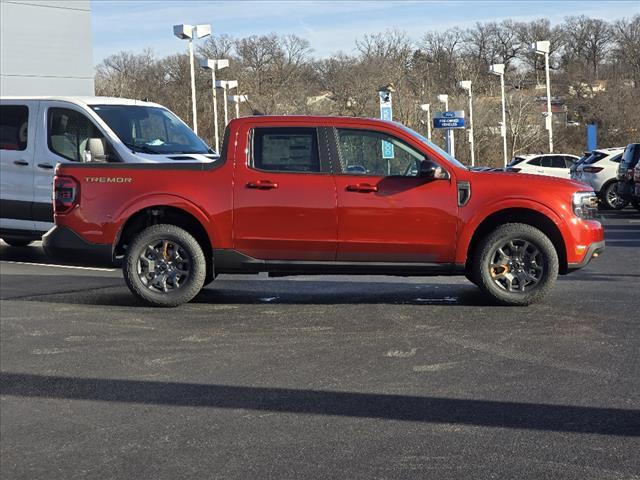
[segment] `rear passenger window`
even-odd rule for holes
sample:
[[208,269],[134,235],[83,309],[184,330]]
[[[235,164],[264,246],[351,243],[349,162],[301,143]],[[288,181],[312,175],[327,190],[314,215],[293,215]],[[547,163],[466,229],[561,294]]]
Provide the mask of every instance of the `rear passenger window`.
[[28,107],[19,105],[15,106],[9,105],[0,106],[0,149],[7,150],[21,151],[27,149],[28,133]]
[[560,156],[551,156],[553,157],[548,157],[551,161],[551,167],[554,168],[567,168],[566,164],[565,163],[564,157]]
[[320,166],[316,128],[292,128],[282,127],[280,128],[256,128],[253,133],[252,166],[257,169],[261,170],[287,172],[320,172]]
[[104,144],[104,138],[102,134],[89,119],[80,113],[73,110],[60,108],[50,108],[48,115],[48,146],[51,151],[69,160],[79,162],[84,160],[85,152],[89,147],[89,139],[98,139],[100,143]]

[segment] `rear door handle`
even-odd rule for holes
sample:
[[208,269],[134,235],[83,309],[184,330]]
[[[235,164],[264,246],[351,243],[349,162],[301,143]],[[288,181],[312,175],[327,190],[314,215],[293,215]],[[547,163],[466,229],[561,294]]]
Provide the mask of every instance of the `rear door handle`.
[[24,160],[16,160],[13,162],[15,165],[22,166],[28,166],[29,164],[30,163]]
[[249,182],[246,185],[247,188],[265,190],[274,189],[278,188],[278,183],[272,182],[268,180],[261,180],[257,181]]
[[49,164],[42,163],[37,165],[39,168],[48,169],[53,169],[54,167],[53,165]]
[[346,190],[351,192],[370,193],[376,192],[378,191],[378,187],[374,185],[366,184],[356,184],[352,185],[347,185]]

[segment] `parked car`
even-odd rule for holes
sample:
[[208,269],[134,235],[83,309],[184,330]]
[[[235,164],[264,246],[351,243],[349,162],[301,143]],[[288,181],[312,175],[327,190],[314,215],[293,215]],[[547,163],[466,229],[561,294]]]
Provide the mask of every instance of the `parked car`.
[[570,166],[570,178],[574,179],[574,175],[577,168],[581,164],[588,159],[592,152],[588,151],[574,163]]
[[[55,227],[42,239],[46,252],[54,257],[72,256],[76,261],[84,255],[95,263],[113,264],[121,260],[126,283],[135,296],[149,305],[174,306],[190,300],[219,273],[268,273],[275,276],[313,274],[465,275],[492,299],[503,304],[525,305],[538,301],[551,291],[558,273],[565,274],[582,267],[605,248],[603,226],[593,218],[597,211],[597,198],[591,188],[579,182],[543,176],[528,176],[500,171],[472,171],[422,136],[399,124],[374,119],[303,116],[256,116],[232,120],[227,128],[220,161],[211,164],[153,165],[95,164],[59,164],[55,181]],[[382,158],[384,141],[395,146],[393,159]]]
[[578,156],[567,154],[527,154],[515,156],[507,166],[507,171],[552,176],[562,178],[570,178],[570,167],[579,160]]
[[579,165],[571,178],[589,184],[594,190],[599,197],[601,205],[609,209],[623,209],[629,202],[629,200],[625,200],[617,194],[617,171],[624,151],[624,147],[615,148],[597,149],[592,152],[590,156]]
[[0,101],[0,174],[1,178],[0,199],[0,237],[13,246],[23,246],[41,237],[53,224],[53,215],[51,195],[54,170],[57,163],[112,162],[132,163],[193,161],[214,162],[218,157],[188,126],[166,108],[154,103],[118,98],[95,97],[4,97]]
[[634,170],[640,159],[640,143],[631,143],[625,148],[618,170],[617,176],[618,182],[618,194],[624,199],[628,201],[632,201],[635,207],[640,209],[640,205],[634,198],[635,189],[634,180]]

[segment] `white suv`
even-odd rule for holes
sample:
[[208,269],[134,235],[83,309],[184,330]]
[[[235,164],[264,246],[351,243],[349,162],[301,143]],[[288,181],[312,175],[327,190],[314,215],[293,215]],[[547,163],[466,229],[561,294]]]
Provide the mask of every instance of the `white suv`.
[[624,148],[619,148],[607,148],[594,150],[588,158],[581,164],[580,164],[572,175],[572,179],[585,183],[590,185],[599,196],[601,204],[609,209],[622,209],[629,203],[617,195],[617,170],[620,163]]
[[526,173],[530,174],[545,175],[563,178],[570,178],[570,168],[575,162],[579,160],[578,156],[567,154],[524,154],[515,156],[507,166],[507,171]]

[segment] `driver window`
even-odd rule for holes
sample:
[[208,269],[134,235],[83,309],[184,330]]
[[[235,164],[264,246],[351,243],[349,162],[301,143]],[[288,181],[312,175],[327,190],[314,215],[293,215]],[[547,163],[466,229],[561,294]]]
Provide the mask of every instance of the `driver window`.
[[60,108],[50,108],[48,116],[48,146],[52,152],[71,161],[81,162],[92,157],[85,152],[92,151],[95,157],[93,161],[106,161],[104,136],[90,120],[79,112],[73,110]]
[[425,160],[425,155],[397,138],[378,131],[337,128],[337,136],[340,153],[340,161],[343,174],[354,175],[387,176],[418,176],[420,162]]

